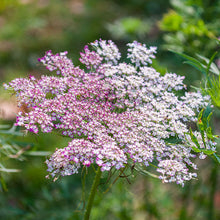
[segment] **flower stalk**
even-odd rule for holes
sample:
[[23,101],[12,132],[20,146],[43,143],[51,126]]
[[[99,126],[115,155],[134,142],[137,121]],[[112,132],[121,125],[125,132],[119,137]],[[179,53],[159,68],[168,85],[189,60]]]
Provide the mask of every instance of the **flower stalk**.
[[98,185],[99,185],[100,180],[102,172],[101,173],[101,169],[99,166],[96,172],[96,175],[94,179],[92,187],[90,193],[88,201],[85,212],[84,216],[84,220],[89,220],[91,212],[91,211],[93,204],[94,200]]

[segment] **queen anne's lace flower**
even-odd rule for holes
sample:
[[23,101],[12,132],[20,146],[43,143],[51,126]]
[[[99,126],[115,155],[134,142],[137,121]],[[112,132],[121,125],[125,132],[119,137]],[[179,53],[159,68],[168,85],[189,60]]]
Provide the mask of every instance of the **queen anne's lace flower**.
[[139,67],[142,63],[142,65],[147,65],[148,63],[152,63],[151,59],[156,57],[155,56],[154,53],[156,53],[156,47],[150,47],[150,49],[147,49],[145,44],[142,44],[136,41],[132,42],[134,43],[130,43],[126,44],[129,46],[128,52],[128,56],[126,57],[130,58],[131,62],[137,64],[135,65]]
[[121,55],[116,45],[110,40],[107,41],[103,40],[99,40],[101,41],[96,40],[96,41],[90,44],[96,49],[96,53],[105,59],[106,62],[112,64],[117,64],[121,57]]
[[[191,159],[196,157],[189,146],[189,131],[188,122],[195,121],[197,112],[208,104],[208,97],[204,97],[198,92],[187,93],[179,98],[175,92],[186,88],[183,82],[184,77],[171,73],[167,73],[162,77],[153,67],[147,67],[156,52],[155,46],[147,49],[145,45],[137,42],[129,43],[128,57],[132,63],[118,63],[121,56],[117,47],[112,41],[105,41],[99,40],[91,44],[95,50],[90,50],[88,46],[85,47],[85,52],[81,54],[80,60],[90,70],[86,72],[78,67],[74,66],[71,60],[67,58],[67,52],[60,53],[55,55],[50,51],[42,58],[38,59],[51,71],[57,71],[58,76],[41,76],[40,80],[33,77],[16,79],[10,82],[5,88],[14,90],[17,95],[19,106],[26,105],[30,108],[28,112],[19,112],[16,125],[23,126],[31,132],[38,133],[40,129],[43,132],[50,132],[57,129],[61,134],[72,138],[67,147],[56,150],[52,156],[46,161],[50,175],[54,178],[77,173],[81,165],[88,166],[94,163],[101,167],[101,171],[107,171],[112,168],[119,169],[130,163],[135,164],[140,163],[146,166],[153,164],[157,169],[163,182],[175,182],[183,185],[185,181],[197,176],[192,170],[197,168]],[[170,142],[169,138],[176,138],[179,142]],[[212,149],[214,145],[211,142],[208,146]],[[199,132],[194,134],[199,138]],[[204,158],[204,155],[200,154],[200,158]]]

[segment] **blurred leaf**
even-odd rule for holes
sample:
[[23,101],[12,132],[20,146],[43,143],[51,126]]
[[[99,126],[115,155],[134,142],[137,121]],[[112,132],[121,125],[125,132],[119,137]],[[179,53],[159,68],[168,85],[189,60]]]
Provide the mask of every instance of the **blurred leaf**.
[[[34,144],[29,144],[25,142],[20,142],[16,140],[17,136],[23,136],[24,134],[18,130],[18,127],[13,125],[10,129],[0,130],[0,151],[1,161],[12,159],[20,160],[20,161],[25,159],[24,155],[31,156],[47,156],[51,154],[51,152],[47,151],[27,151],[31,149],[31,145],[33,145]],[[21,170],[17,169],[13,169],[5,168],[3,164],[0,163],[0,172],[12,173],[13,172],[18,172]],[[6,126],[2,125],[1,127],[4,128],[8,128],[7,124]]]
[[12,127],[9,125],[0,125],[0,129],[2,129],[3,127],[3,129]]
[[211,98],[212,99],[212,103],[218,108],[220,108],[220,74],[218,78],[214,76],[210,78],[210,82],[207,86],[207,88],[203,89],[204,93],[208,94]]
[[22,136],[25,135],[21,132],[16,131],[16,127],[17,128],[14,124],[9,130],[0,130],[0,134],[5,134],[18,136]]
[[115,38],[121,39],[132,40],[136,39],[137,37],[140,38],[144,37],[150,30],[150,29],[152,25],[150,21],[141,19],[137,17],[127,17],[116,20],[113,24],[109,24],[108,23],[107,28]]
[[[198,57],[206,62],[207,65],[210,65],[210,71],[215,74],[218,75],[220,74],[220,72],[218,68],[214,63],[213,61],[217,53],[218,52],[215,52],[212,57],[213,58],[209,59],[205,57],[198,54],[196,54],[197,56]],[[208,67],[207,69],[209,69]]]
[[173,10],[171,10],[166,14],[164,15],[162,21],[159,22],[159,28],[160,26],[161,30],[168,31],[176,31],[180,29],[180,25],[183,23],[183,19],[182,16],[181,16]]
[[8,191],[6,183],[2,176],[0,176],[0,183],[3,190],[3,191],[7,192],[5,191]]
[[33,156],[47,156],[52,154],[52,152],[46,151],[31,151],[23,153],[26,155]]
[[121,22],[126,32],[131,33],[133,33],[137,31],[141,26],[141,20],[137,18],[133,18],[131,17],[129,18],[123,19]]
[[20,170],[18,169],[9,169],[5,168],[1,163],[0,166],[0,172],[5,172],[9,173],[14,172],[20,172]]
[[195,14],[195,9],[190,5],[185,4],[185,2],[181,0],[172,0],[170,1],[172,6],[176,9],[180,11],[184,14],[193,15]]
[[206,76],[206,70],[204,65],[198,60],[194,58],[183,53],[180,53],[172,50],[168,50],[170,51],[176,54],[177,54],[182,57],[188,60],[189,61],[183,62],[186,63],[194,67],[201,72]]
[[219,155],[218,157],[216,153],[212,154],[214,155],[214,157],[219,164],[220,164],[220,160]]
[[150,176],[154,178],[157,178],[157,180],[159,176],[152,173],[148,171],[139,165],[137,163],[134,168],[134,169],[144,175],[146,175]]
[[[167,31],[164,34],[163,38],[165,42],[164,47],[166,50],[172,48],[172,50],[179,49],[175,51],[184,52],[188,54],[192,55],[199,52],[203,55],[211,56],[210,55],[215,49],[216,51],[218,41],[217,37],[220,36],[220,17],[212,16],[214,14],[219,14],[220,1],[181,0],[171,0],[172,9],[168,13],[164,14],[162,19],[159,23],[159,28],[163,31]],[[212,71],[216,71],[213,68]]]

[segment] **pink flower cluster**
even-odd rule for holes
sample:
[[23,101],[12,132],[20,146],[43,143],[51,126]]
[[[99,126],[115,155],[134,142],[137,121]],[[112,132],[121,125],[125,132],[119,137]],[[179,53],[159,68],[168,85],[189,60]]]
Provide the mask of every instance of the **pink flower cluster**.
[[[146,166],[153,165],[157,167],[156,171],[160,173],[159,178],[166,182],[174,182],[183,185],[185,181],[191,179],[197,175],[191,170],[197,168],[192,160],[196,155],[192,152],[185,134],[189,132],[188,122],[195,121],[197,112],[208,104],[209,98],[202,96],[199,92],[187,93],[180,97],[176,95],[176,91],[185,89],[183,82],[184,77],[169,73],[162,76],[153,68],[148,66],[157,50],[154,46],[147,50],[146,45],[135,42],[128,44],[128,51],[127,58],[132,59],[130,63],[120,62],[121,55],[116,45],[111,41],[100,40],[90,44],[92,51],[87,45],[81,54],[80,62],[86,66],[86,71],[74,66],[71,60],[67,58],[67,52],[52,54],[51,50],[42,58],[38,59],[51,71],[56,71],[57,76],[41,76],[40,80],[33,77],[16,79],[10,82],[5,88],[14,90],[17,95],[20,106],[25,105],[29,106],[29,112],[19,112],[16,125],[23,126],[31,132],[38,133],[39,131],[46,132],[58,131],[63,135],[72,138],[67,147],[56,150],[52,156],[46,161],[50,175],[54,178],[77,173],[81,165],[88,166],[94,163],[101,167],[101,171],[108,171],[113,168],[120,169],[129,163],[133,164],[140,163]],[[177,142],[168,141],[172,138],[178,139]]]

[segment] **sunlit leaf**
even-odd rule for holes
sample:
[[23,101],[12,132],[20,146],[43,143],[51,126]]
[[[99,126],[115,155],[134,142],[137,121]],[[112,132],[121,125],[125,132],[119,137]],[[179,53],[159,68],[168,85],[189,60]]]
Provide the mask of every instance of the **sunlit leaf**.
[[197,139],[193,133],[191,127],[190,129],[190,133],[191,139],[193,142],[194,144],[195,142],[195,144],[199,149],[200,147],[200,146]]
[[201,151],[207,155],[210,155],[215,153],[216,152],[212,150],[202,149]]
[[201,150],[193,146],[190,147],[192,148],[194,152],[200,153],[201,151]]

